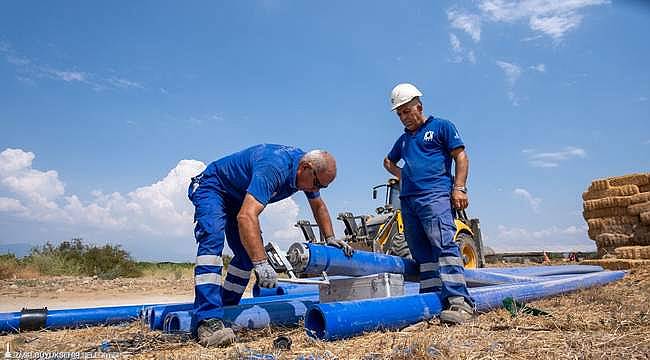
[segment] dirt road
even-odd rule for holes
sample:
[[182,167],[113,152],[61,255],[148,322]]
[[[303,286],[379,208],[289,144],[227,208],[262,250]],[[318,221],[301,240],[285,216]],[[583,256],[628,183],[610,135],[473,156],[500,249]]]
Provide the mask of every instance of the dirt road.
[[36,308],[46,306],[50,309],[57,309],[87,307],[134,304],[176,302],[193,300],[193,284],[191,279],[160,279],[146,278],[103,280],[94,278],[63,277],[23,280],[0,280],[0,312],[20,311],[23,307]]

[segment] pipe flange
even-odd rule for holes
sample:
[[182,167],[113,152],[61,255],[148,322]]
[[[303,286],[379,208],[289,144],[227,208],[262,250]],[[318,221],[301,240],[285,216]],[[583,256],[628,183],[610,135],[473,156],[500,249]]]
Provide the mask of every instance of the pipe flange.
[[303,273],[309,262],[309,250],[306,243],[299,242],[291,245],[287,252],[287,257],[289,262],[293,268],[297,273]]

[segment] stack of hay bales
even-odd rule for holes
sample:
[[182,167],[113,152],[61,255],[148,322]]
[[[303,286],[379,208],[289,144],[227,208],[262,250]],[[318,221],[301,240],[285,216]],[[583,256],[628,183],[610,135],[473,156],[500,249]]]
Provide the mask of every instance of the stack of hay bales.
[[614,255],[622,259],[650,259],[650,173],[640,173],[594,180],[583,196],[583,215],[588,224],[588,236],[596,242],[599,256]]

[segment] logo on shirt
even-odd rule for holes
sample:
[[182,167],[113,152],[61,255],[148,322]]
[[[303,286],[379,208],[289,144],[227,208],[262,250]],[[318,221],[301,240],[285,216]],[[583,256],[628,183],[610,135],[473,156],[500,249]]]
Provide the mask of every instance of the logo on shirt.
[[433,141],[434,133],[434,132],[430,130],[430,131],[425,132],[423,140],[426,141]]

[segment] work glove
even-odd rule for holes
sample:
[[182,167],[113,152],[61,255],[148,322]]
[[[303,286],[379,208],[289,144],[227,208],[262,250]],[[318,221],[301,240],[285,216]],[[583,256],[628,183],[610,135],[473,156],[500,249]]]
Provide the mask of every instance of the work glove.
[[257,278],[257,283],[259,287],[266,288],[274,288],[277,286],[277,282],[278,276],[276,272],[266,259],[261,261],[255,262],[253,263],[254,267],[254,271]]
[[346,257],[350,257],[354,254],[354,249],[342,239],[336,239],[335,236],[331,236],[325,239],[326,243],[326,244],[332,246],[337,247],[342,249]]

